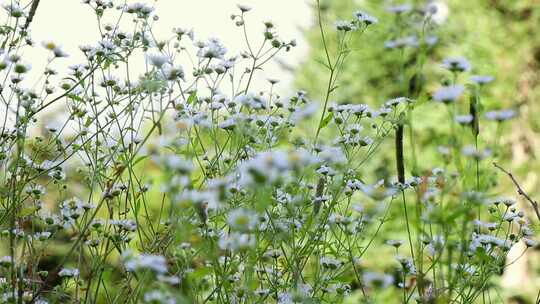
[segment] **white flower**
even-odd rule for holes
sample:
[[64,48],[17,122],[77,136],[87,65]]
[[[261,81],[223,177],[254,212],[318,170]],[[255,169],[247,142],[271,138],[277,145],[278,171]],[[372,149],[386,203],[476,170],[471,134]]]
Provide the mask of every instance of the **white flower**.
[[112,41],[105,39],[98,42],[98,47],[92,50],[97,54],[99,54],[101,53],[105,55],[108,55],[114,52],[116,48],[116,46]]
[[368,286],[370,286],[378,288],[386,288],[393,284],[394,282],[394,278],[390,275],[381,273],[371,272],[365,272],[362,277],[363,278],[363,282]]
[[241,164],[238,169],[240,177],[239,184],[246,186],[260,184],[272,184],[280,180],[287,178],[291,174],[293,170],[299,170],[315,163],[317,159],[307,151],[300,149],[299,150],[290,152],[282,151],[272,151],[262,152]]
[[514,199],[506,197],[498,197],[493,199],[489,202],[495,205],[503,204],[507,207],[509,207],[517,203],[516,202]]
[[449,70],[453,72],[465,72],[470,70],[471,69],[471,65],[467,59],[463,57],[451,57],[443,60],[442,67]]
[[387,245],[398,248],[399,247],[405,243],[401,240],[387,240],[386,243]]
[[458,269],[464,272],[464,274],[471,276],[475,274],[477,270],[477,267],[473,265],[466,263],[464,264],[452,264],[452,266],[454,269]]
[[445,86],[436,91],[433,95],[433,99],[436,101],[446,103],[450,103],[458,99],[462,94],[465,88],[461,85],[452,85],[450,86]]
[[509,222],[509,223],[512,222],[516,221],[519,217],[519,214],[513,213],[507,213],[503,218],[503,220]]
[[237,104],[241,104],[244,106],[254,109],[266,109],[268,103],[266,99],[259,95],[254,95],[253,93],[249,93],[247,94],[242,94],[236,97],[235,96],[234,102]]
[[387,11],[398,14],[408,12],[412,10],[412,5],[407,3],[404,4],[396,5],[395,5],[387,7]]
[[242,231],[253,231],[256,227],[258,223],[258,215],[251,211],[241,208],[230,211],[227,218],[227,222],[233,230]]
[[166,168],[168,168],[178,172],[182,174],[189,174],[193,169],[193,163],[189,160],[188,160],[181,156],[177,155],[168,155],[167,157],[159,158],[155,158],[155,159],[157,163],[162,165]]
[[10,256],[2,256],[0,259],[0,266],[5,267],[6,267],[10,266],[13,262],[13,258]]
[[489,75],[472,75],[470,78],[471,81],[480,85],[483,85],[492,82],[494,79],[494,77]]
[[243,14],[244,13],[250,11],[252,8],[249,6],[241,4],[237,4],[237,6]]
[[385,187],[384,185],[384,181],[382,180],[373,185],[368,185],[361,182],[357,182],[357,187],[365,194],[375,200],[383,200],[388,197],[392,196],[397,193],[397,189],[393,187]]
[[162,67],[161,71],[162,75],[166,80],[172,81],[179,80],[177,79],[185,80],[185,76],[184,71],[182,67],[178,65],[174,66],[168,63],[165,63]]
[[194,38],[194,33],[193,29],[182,28],[178,27],[179,28],[173,28],[173,33],[175,33],[179,38],[180,39],[183,35],[187,35],[192,41]]
[[242,251],[253,247],[256,243],[255,237],[253,235],[244,233],[233,232],[229,234],[221,234],[218,244],[220,248],[224,250],[237,251]]
[[516,112],[514,110],[510,109],[505,109],[507,110],[492,111],[486,112],[485,116],[487,120],[492,120],[500,122],[511,119],[512,118],[516,116]]
[[187,190],[186,188],[181,194],[177,196],[176,200],[180,205],[184,205],[185,203],[189,203],[189,205],[198,207],[202,207],[207,210],[214,210],[220,207],[220,202],[217,193],[214,191]]
[[444,23],[447,19],[449,15],[449,8],[447,4],[443,1],[438,0],[436,1],[431,1],[427,6],[426,10],[427,14],[427,18],[430,18],[434,23],[439,24],[439,25]]
[[482,247],[487,249],[491,248],[496,247],[503,249],[509,249],[511,246],[511,241],[499,238],[495,236],[487,234],[481,234],[473,233],[470,246],[470,250],[473,252],[477,250],[478,248]]
[[170,59],[167,55],[161,54],[147,54],[146,57],[150,64],[154,66],[159,69],[163,67],[166,63],[169,63]]
[[529,247],[536,247],[538,244],[538,242],[534,240],[526,238],[523,238],[523,240],[526,246]]
[[308,119],[316,113],[318,109],[318,106],[314,103],[310,103],[300,108],[295,109],[291,116],[291,120],[295,122],[297,122]]
[[363,204],[359,203],[356,203],[352,205],[352,208],[355,212],[362,213],[364,212],[364,208]]
[[402,269],[405,273],[409,275],[413,275],[416,274],[416,271],[413,260],[412,259],[407,257],[397,256],[396,259],[399,263],[401,265]]
[[59,58],[60,57],[68,57],[68,54],[63,51],[60,45],[59,45],[52,41],[48,40],[49,41],[43,41],[42,44],[44,48],[53,52],[54,56]]
[[209,40],[205,42],[199,43],[199,49],[197,53],[198,57],[211,59],[215,58],[219,58],[221,59],[226,54],[227,50],[223,44],[216,38],[210,38]]
[[320,263],[323,267],[334,270],[340,267],[343,263],[340,261],[330,257],[326,256],[325,256],[320,259]]
[[10,3],[8,3],[3,6],[6,11],[10,14],[10,16],[17,18],[23,17],[25,14],[24,10],[19,5],[19,4],[13,1],[10,1]]
[[338,31],[342,31],[346,32],[353,31],[357,30],[357,26],[353,23],[349,21],[341,20],[339,20],[335,22],[335,26]]
[[389,49],[401,48],[406,47],[417,47],[419,44],[418,38],[416,36],[412,35],[413,36],[408,36],[400,38],[394,40],[390,40],[385,42],[385,47]]
[[394,107],[399,105],[400,104],[412,103],[413,101],[413,100],[406,97],[399,97],[391,99],[390,99],[385,102],[385,106],[390,107]]
[[473,120],[473,116],[468,114],[464,115],[456,115],[455,117],[455,121],[461,124],[470,124]]
[[31,65],[26,63],[16,62],[18,63],[15,63],[13,70],[15,73],[22,74],[26,73],[31,70]]
[[469,145],[468,145],[462,148],[462,154],[479,160],[485,159],[491,155],[491,150],[489,149],[477,150],[475,146]]
[[323,146],[317,148],[320,152],[318,153],[318,157],[319,157],[321,162],[325,164],[343,164],[347,162],[347,159],[343,151],[340,147],[328,146]]
[[163,274],[167,272],[168,268],[167,263],[165,257],[158,255],[146,254],[134,255],[131,251],[127,251],[122,254],[122,258],[124,262],[124,265],[127,271],[133,272],[141,270],[149,270],[157,274]]
[[84,207],[86,206],[80,199],[76,198],[71,198],[61,203],[59,207],[60,207],[60,211],[62,216],[66,219],[76,219],[80,217],[80,216],[84,214],[86,208]]
[[124,8],[124,11],[131,14],[135,14],[140,18],[145,18],[149,16],[154,10],[154,8],[143,3],[137,2],[135,3],[131,3],[127,4]]
[[436,44],[439,40],[439,38],[437,36],[432,35],[424,37],[424,41],[425,41],[427,45],[432,46]]
[[44,241],[50,238],[51,234],[51,232],[45,231],[43,232],[38,232],[34,234],[34,238],[41,241]]
[[362,22],[368,25],[379,23],[377,18],[366,13],[362,11],[357,11],[353,14],[359,22]]
[[111,224],[118,227],[123,230],[127,232],[132,232],[136,231],[137,227],[137,225],[135,221],[128,219],[124,219],[120,220],[111,220]]
[[53,41],[49,40],[47,40],[42,42],[43,47],[51,51],[57,48],[60,45],[58,45]]
[[177,302],[174,298],[160,290],[155,290],[147,292],[144,295],[144,302],[146,303],[159,304],[174,304]]
[[74,277],[78,277],[79,275],[79,269],[75,268],[62,268],[62,270],[57,274],[61,277],[69,277],[67,278]]
[[287,292],[283,292],[278,294],[278,299],[277,303],[280,304],[294,304],[293,298],[292,294],[291,294]]

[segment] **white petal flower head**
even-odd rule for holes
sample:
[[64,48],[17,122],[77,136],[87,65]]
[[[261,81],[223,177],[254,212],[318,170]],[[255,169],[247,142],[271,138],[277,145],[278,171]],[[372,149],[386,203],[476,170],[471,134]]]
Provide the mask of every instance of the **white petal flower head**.
[[230,227],[234,230],[247,232],[248,231],[253,231],[256,227],[258,223],[258,215],[251,211],[245,209],[239,208],[241,209],[236,209],[231,211],[228,216],[227,221]]
[[463,147],[462,152],[463,155],[479,160],[485,159],[491,155],[491,150],[487,149],[479,150],[477,150],[475,146],[470,145],[466,145],[468,146]]
[[449,8],[447,4],[443,1],[437,0],[436,1],[432,1],[428,4],[426,9],[427,17],[427,18],[431,19],[434,23],[440,25],[444,23],[448,18],[449,14]]
[[74,277],[78,277],[79,275],[79,269],[75,268],[64,268],[57,274],[61,277],[69,277],[67,278]]
[[397,240],[389,239],[391,240],[387,240],[386,243],[387,245],[398,248],[402,245],[403,245],[404,242],[401,240]]
[[62,48],[58,43],[57,45],[54,41],[48,40],[42,42],[43,47],[48,50],[53,52],[55,58],[56,57],[58,58],[63,57],[68,57],[68,54],[62,50]]
[[380,181],[372,185],[365,184],[360,182],[358,184],[358,188],[366,195],[370,197],[375,200],[382,200],[386,199],[386,198],[394,195],[397,191],[397,189],[393,187],[386,187],[384,186],[384,182],[385,181],[381,180]]
[[394,5],[387,7],[387,11],[393,13],[398,14],[410,12],[412,9],[412,5],[408,3],[403,3],[405,4]]
[[170,61],[170,59],[167,55],[161,54],[147,54],[146,56],[150,64],[154,66],[159,69],[163,67],[164,65]]
[[538,244],[538,242],[534,240],[526,238],[523,239],[523,240],[526,246],[529,247],[536,247]]
[[455,72],[465,72],[470,70],[471,69],[471,65],[469,61],[466,58],[462,57],[450,57],[443,60],[442,67],[450,71]]
[[433,99],[436,101],[441,102],[447,104],[455,101],[463,94],[464,88],[462,85],[453,85],[449,86],[445,86],[436,91],[433,95]]
[[385,48],[392,49],[402,48],[407,47],[418,47],[419,43],[418,38],[414,35],[410,36],[408,36],[400,38],[394,40],[390,40],[385,42]]
[[343,31],[345,32],[354,31],[358,28],[357,27],[353,22],[343,20],[339,20],[335,22],[335,26],[338,31]]
[[479,85],[482,85],[487,84],[493,81],[494,79],[494,77],[490,75],[472,75],[470,78],[471,81]]
[[250,11],[252,8],[250,6],[242,4],[237,4],[238,9],[243,13]]
[[19,62],[15,64],[13,69],[15,73],[19,74],[23,74],[29,72],[31,68],[31,65],[26,63]]
[[400,104],[412,103],[415,101],[406,97],[398,97],[386,101],[385,104],[386,106],[390,107],[394,107],[399,105]]
[[18,3],[13,2],[15,1],[9,1],[11,2],[3,5],[4,8],[10,15],[11,16],[15,18],[19,18],[25,16],[25,12],[24,12],[23,8],[20,7]]
[[185,76],[184,71],[182,67],[178,65],[174,66],[168,63],[165,63],[162,67],[161,71],[162,75],[166,80],[171,81],[175,81],[181,79],[181,80],[185,80]]
[[516,116],[516,112],[514,110],[510,109],[506,109],[504,110],[494,111],[490,111],[485,114],[486,119],[495,121],[500,122],[511,119],[512,118]]
[[366,13],[362,11],[356,11],[353,15],[359,22],[364,23],[367,25],[375,24],[378,23],[378,18],[377,18]]
[[69,54],[64,51],[61,47],[58,47],[52,50],[53,52],[54,57],[59,58],[69,57]]
[[236,251],[240,251],[245,250],[251,248],[255,245],[255,237],[251,234],[247,234],[243,233],[233,232],[234,233],[227,234],[225,233],[221,235],[217,245],[224,250]]
[[327,256],[324,256],[320,258],[320,263],[323,267],[334,270],[340,267],[343,263],[340,261],[331,257]]
[[13,258],[10,256],[4,256],[0,258],[0,266],[6,267],[10,266],[13,262]]
[[320,150],[318,156],[323,163],[328,164],[342,164],[347,162],[347,160],[346,156],[343,151],[340,147],[328,146],[323,146]]
[[365,272],[363,275],[363,281],[366,285],[374,287],[384,288],[388,287],[394,283],[394,277],[390,275],[381,273],[371,272]]
[[317,112],[318,108],[318,106],[314,103],[310,103],[302,107],[297,108],[292,114],[291,117],[292,121],[297,122],[299,122],[307,119],[311,117]]
[[171,296],[159,290],[155,290],[147,292],[144,295],[144,303],[151,303],[170,304],[176,304],[176,300]]
[[57,48],[60,45],[57,45],[54,41],[50,40],[47,40],[42,42],[43,47],[51,51]]
[[220,59],[224,57],[224,56],[227,52],[227,49],[218,38],[212,38],[205,42],[199,43],[198,42],[199,51],[198,49],[197,55],[198,57],[203,58],[211,59],[216,58]]
[[168,269],[167,264],[166,258],[160,255],[144,254],[136,255],[129,251],[127,251],[122,254],[122,258],[124,261],[124,266],[128,271],[133,272],[140,270],[149,270],[157,274],[162,274],[166,273]]
[[455,121],[460,124],[470,124],[473,120],[473,116],[469,114],[464,114],[466,115],[456,115],[455,117]]

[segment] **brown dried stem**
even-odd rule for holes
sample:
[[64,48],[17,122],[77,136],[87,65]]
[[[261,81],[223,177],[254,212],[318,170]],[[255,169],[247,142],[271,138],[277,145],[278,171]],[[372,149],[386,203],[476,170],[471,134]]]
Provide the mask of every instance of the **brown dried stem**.
[[522,188],[512,173],[506,170],[497,164],[497,163],[493,162],[493,165],[507,175],[508,175],[517,189],[518,194],[524,197],[532,206],[539,221],[540,221],[540,213],[538,205],[538,202],[532,199]]

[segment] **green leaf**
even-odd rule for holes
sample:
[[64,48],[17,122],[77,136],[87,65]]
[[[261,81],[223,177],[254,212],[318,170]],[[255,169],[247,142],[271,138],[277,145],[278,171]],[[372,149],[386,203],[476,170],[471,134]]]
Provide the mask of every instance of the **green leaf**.
[[19,212],[19,216],[23,216],[22,217],[30,215],[37,211],[39,209],[36,207],[26,207],[28,208],[24,208]]
[[324,118],[321,124],[321,129],[326,127],[330,122],[333,118],[333,112],[329,113],[326,117],[327,118]]
[[147,158],[148,158],[148,155],[144,155],[144,156],[137,157],[133,163],[133,166],[137,165],[138,163]]
[[112,63],[112,60],[108,59],[107,58],[104,62],[103,67],[103,69],[105,69],[109,68]]
[[67,94],[68,97],[75,100],[80,101],[82,102],[83,100],[82,98],[74,94]]
[[193,91],[190,95],[187,100],[187,104],[191,104],[195,102],[197,99],[197,92],[195,91]]
[[88,117],[86,120],[86,121],[84,125],[86,127],[88,127],[92,124],[93,120],[92,118]]

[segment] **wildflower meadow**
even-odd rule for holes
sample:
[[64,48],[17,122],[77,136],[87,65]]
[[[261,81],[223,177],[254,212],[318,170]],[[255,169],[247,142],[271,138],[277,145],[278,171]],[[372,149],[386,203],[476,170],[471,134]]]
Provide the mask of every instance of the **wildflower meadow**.
[[[236,5],[233,11],[223,11],[243,41],[242,50],[232,50],[219,37],[220,29],[216,27],[214,37],[201,36],[187,23],[163,33],[154,30],[161,20],[154,1],[84,0],[79,4],[93,14],[99,35],[93,43],[80,45],[77,55],[67,52],[52,32],[48,41],[33,41],[32,29],[40,26],[36,19],[47,0],[4,0],[0,35],[0,303],[314,303],[540,303],[537,232],[540,222],[538,182],[527,179],[537,168],[535,157],[524,154],[525,170],[515,170],[516,145],[510,141],[514,130],[537,130],[537,119],[525,117],[528,102],[516,97],[527,90],[534,110],[536,81],[512,87],[509,80],[524,75],[511,67],[528,57],[513,56],[511,65],[488,64],[503,53],[473,51],[482,47],[464,29],[486,38],[499,30],[486,25],[515,11],[519,22],[530,22],[532,34],[540,21],[538,1],[516,1],[516,6],[498,1],[391,1],[307,0],[313,21],[301,40],[284,32],[272,21],[252,18],[258,6]],[[261,74],[267,66],[299,47],[302,40],[309,48],[291,82]],[[452,19],[453,14],[465,14],[479,19],[475,29]],[[522,35],[508,20],[505,38],[518,45],[524,41],[511,36]],[[47,64],[35,66],[26,54],[37,51]],[[540,50],[537,64],[527,79],[540,79]],[[514,289],[507,285],[527,276],[526,282]],[[476,6],[498,14],[475,15]],[[178,1],[178,9],[188,10],[190,0]],[[451,8],[472,6],[457,13]]]

